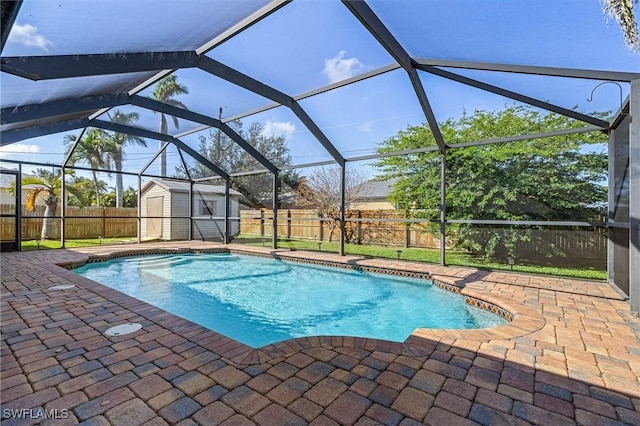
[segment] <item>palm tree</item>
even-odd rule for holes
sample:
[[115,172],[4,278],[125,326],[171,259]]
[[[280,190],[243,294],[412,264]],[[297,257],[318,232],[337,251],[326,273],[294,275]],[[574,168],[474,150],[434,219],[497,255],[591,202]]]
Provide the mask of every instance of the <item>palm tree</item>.
[[[188,109],[184,104],[174,97],[181,94],[188,94],[188,90],[186,86],[180,85],[177,81],[177,77],[174,73],[163,78],[157,83],[153,92],[153,98],[160,102],[185,109]],[[166,151],[163,151],[160,156],[160,176],[166,176]],[[160,113],[161,118],[160,133],[164,134],[168,134],[168,125],[166,116],[164,113]],[[179,123],[177,117],[173,116],[173,122],[176,129],[179,128]],[[167,142],[159,141],[159,149],[162,150],[165,146]]]
[[[52,238],[52,220],[56,212],[58,205],[62,182],[62,170],[59,168],[53,171],[39,168],[35,171],[35,175],[31,176],[25,176],[21,181],[22,186],[33,185],[27,194],[25,205],[28,211],[34,211],[37,198],[40,197],[44,202],[46,207],[45,209],[43,223],[41,233],[41,239],[43,240]],[[71,192],[75,191],[72,185],[67,185],[67,189]]]
[[607,14],[615,19],[621,27],[627,44],[631,50],[640,51],[640,42],[638,34],[638,27],[634,15],[634,5],[638,6],[638,0],[602,0],[604,10]]
[[[124,157],[124,147],[128,145],[138,145],[146,147],[146,141],[140,137],[123,133],[115,132],[111,136],[111,141],[114,146],[114,150],[111,156],[116,174],[116,207],[122,207],[123,190],[122,169],[122,164]],[[135,112],[124,113],[116,109],[113,114],[109,114],[110,120],[115,123],[129,125],[139,119],[139,114]]]
[[[101,186],[98,179],[96,169],[108,169],[112,159],[116,156],[118,150],[116,146],[109,138],[108,134],[104,131],[100,129],[91,129],[76,145],[70,159],[72,165],[78,162],[86,162],[91,168],[96,197],[96,203],[97,207],[101,207]],[[75,144],[77,139],[76,135],[65,135],[64,142],[67,148],[65,153],[68,154]]]

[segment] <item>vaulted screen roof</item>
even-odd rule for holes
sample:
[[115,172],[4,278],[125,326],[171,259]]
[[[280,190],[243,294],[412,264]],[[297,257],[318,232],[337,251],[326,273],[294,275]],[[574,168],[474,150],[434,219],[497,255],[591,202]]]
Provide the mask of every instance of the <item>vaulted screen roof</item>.
[[[292,151],[298,164],[317,162],[343,163],[371,154],[382,137],[388,137],[409,125],[427,122],[441,151],[449,144],[440,133],[438,122],[465,111],[517,103],[565,115],[583,123],[585,129],[608,129],[610,122],[595,111],[618,111],[627,100],[630,80],[640,79],[640,56],[626,49],[621,31],[604,17],[599,0],[548,1],[522,0],[517,7],[494,1],[351,0],[191,0],[187,2],[156,0],[86,2],[78,0],[25,0],[21,2],[3,2],[1,75],[1,145],[92,127],[114,130],[171,143],[198,160],[195,137],[209,127],[219,128],[252,154],[264,170],[275,171],[274,161],[254,151],[227,122],[248,117],[261,119],[264,127],[295,136]],[[172,72],[189,87],[189,95],[181,98],[187,109],[152,100],[152,84]],[[137,113],[141,119],[134,125],[114,127],[107,113],[115,108]],[[169,128],[169,135],[160,135],[157,128],[158,112],[180,120],[180,128]],[[276,112],[287,119],[271,119]],[[233,171],[215,169],[222,176]],[[373,137],[372,126],[380,131]]]

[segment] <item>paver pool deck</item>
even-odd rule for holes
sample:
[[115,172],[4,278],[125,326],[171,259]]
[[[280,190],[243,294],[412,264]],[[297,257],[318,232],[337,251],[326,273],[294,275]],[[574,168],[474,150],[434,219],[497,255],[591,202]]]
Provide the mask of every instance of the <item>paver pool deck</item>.
[[[449,267],[312,252],[277,250],[277,256],[343,263],[371,268],[394,268],[431,274],[432,278],[475,300],[502,307],[514,316],[509,324],[486,330],[418,330],[403,343],[357,338],[328,336],[301,338],[254,349],[73,273],[58,264],[83,264],[88,258],[146,251],[225,248],[266,255],[275,252],[266,248],[191,242],[1,253],[1,383],[2,425],[20,424],[153,425],[252,425],[327,425],[346,424],[369,425],[543,424],[548,425],[577,424],[640,424],[640,319],[631,315],[628,302],[606,283]],[[130,321],[143,324],[141,331],[118,337],[105,337],[104,330]],[[51,290],[51,286],[75,284],[67,290]]]

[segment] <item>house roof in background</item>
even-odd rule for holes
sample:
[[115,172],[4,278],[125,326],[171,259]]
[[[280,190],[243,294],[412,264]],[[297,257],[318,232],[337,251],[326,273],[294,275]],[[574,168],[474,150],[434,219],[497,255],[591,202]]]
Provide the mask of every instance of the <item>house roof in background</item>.
[[[6,188],[11,186],[14,181],[14,175],[10,175],[7,173],[0,173],[0,188]],[[34,177],[34,175],[27,174],[23,173],[22,176],[22,180],[26,177]],[[23,188],[30,188],[38,185],[26,185],[28,186],[23,186]],[[6,170],[8,171],[15,172],[15,170]]]
[[369,199],[386,199],[393,188],[398,179],[396,178],[385,180],[371,180],[355,187],[354,189],[356,193],[355,200]]

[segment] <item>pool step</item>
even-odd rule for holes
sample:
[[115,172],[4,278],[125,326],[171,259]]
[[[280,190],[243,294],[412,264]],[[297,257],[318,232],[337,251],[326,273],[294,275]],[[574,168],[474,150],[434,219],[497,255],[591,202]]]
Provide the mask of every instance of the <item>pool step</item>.
[[143,264],[151,264],[164,261],[173,257],[172,255],[164,255],[160,256],[156,256],[138,257],[127,259],[124,260],[124,262],[131,262]]
[[129,261],[137,261],[138,266],[142,268],[155,268],[160,267],[175,266],[191,262],[191,259],[179,256],[167,256],[158,258],[150,259],[132,259]]
[[205,258],[198,259],[200,260],[221,262],[224,261],[235,261],[240,260],[240,257],[236,255],[232,254],[225,254],[221,255],[210,255]]

